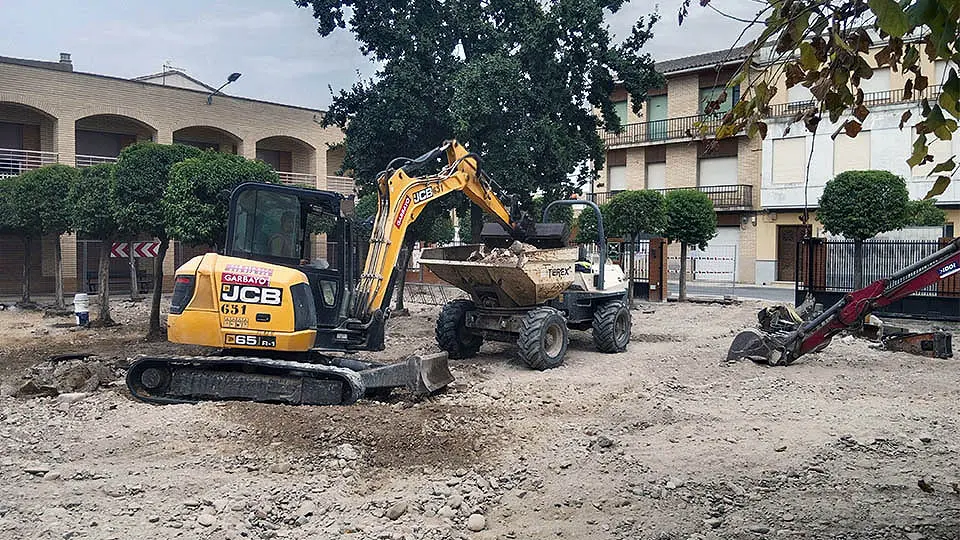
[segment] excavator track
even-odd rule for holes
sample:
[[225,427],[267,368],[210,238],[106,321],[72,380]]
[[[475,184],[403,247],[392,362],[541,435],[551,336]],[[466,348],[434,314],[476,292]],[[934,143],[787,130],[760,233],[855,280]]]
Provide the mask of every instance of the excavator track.
[[295,405],[351,405],[364,395],[365,387],[360,375],[352,370],[340,367],[263,358],[229,356],[211,357],[167,356],[163,357],[141,357],[132,363],[127,372],[126,383],[133,397],[142,401],[159,404],[194,403],[202,401],[238,400]]

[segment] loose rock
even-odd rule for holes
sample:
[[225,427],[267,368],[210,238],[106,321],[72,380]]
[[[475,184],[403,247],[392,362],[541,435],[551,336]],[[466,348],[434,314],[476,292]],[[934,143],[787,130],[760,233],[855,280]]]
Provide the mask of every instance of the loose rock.
[[486,527],[486,519],[483,515],[479,514],[473,514],[468,517],[467,523],[467,529],[474,532],[478,532],[482,530]]
[[206,513],[202,513],[197,519],[198,524],[202,526],[207,527],[211,526],[215,523],[216,519],[213,515]]
[[397,502],[389,508],[386,512],[386,517],[392,520],[396,520],[403,515],[407,511],[408,507],[407,502]]

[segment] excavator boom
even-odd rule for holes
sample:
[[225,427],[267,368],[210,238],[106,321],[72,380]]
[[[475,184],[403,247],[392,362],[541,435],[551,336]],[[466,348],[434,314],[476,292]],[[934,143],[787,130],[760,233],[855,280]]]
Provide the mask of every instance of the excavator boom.
[[[415,222],[428,204],[456,191],[460,191],[487,213],[493,216],[507,230],[522,235],[509,209],[495,192],[491,181],[480,171],[480,158],[452,140],[397,168],[383,171],[378,178],[378,211],[374,224],[365,266],[359,284],[353,311],[354,317],[363,319],[373,312],[387,307],[401,249],[409,226]],[[447,162],[438,173],[422,176],[410,175],[432,164],[440,157],[445,157]]]

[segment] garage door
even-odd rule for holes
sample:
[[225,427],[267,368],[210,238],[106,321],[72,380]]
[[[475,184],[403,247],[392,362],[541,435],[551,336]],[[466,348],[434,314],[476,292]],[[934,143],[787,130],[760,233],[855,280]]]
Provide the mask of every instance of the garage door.
[[738,265],[737,257],[739,246],[739,239],[740,231],[739,227],[718,227],[717,234],[708,244],[705,250],[692,250],[691,255],[691,262],[694,266],[694,279],[705,281],[735,282],[736,278]]

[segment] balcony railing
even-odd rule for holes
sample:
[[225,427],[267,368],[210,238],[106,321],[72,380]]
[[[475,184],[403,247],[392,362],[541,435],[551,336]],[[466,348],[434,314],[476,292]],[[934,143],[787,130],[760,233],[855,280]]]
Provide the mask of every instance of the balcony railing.
[[[731,185],[705,186],[683,188],[668,188],[655,190],[665,195],[669,192],[681,189],[696,189],[706,194],[713,203],[715,210],[749,209],[753,207],[752,185]],[[613,196],[622,191],[609,191],[607,192],[586,193],[587,198],[599,205],[605,204]]]
[[0,178],[6,178],[16,176],[24,172],[50,164],[54,164],[58,162],[58,153],[52,152],[0,148]]
[[[868,107],[879,105],[919,101],[925,98],[932,100],[937,99],[941,93],[942,85],[933,85],[926,88],[922,91],[913,91],[909,97],[905,97],[903,89],[865,93],[863,104]],[[815,105],[815,101],[810,100],[806,101],[797,101],[770,106],[770,118],[796,115]]]
[[337,192],[347,196],[354,194],[355,186],[354,178],[337,176],[326,176],[327,190]]
[[276,171],[282,184],[315,189],[317,188],[316,175],[313,174]]
[[82,155],[76,155],[76,167],[80,168],[85,167],[90,167],[101,164],[108,163],[115,163],[119,159],[115,156]]
[[601,133],[606,147],[654,142],[662,142],[673,139],[688,139],[698,137],[704,134],[713,134],[722,122],[723,114],[701,114],[646,122],[626,124],[620,133],[605,131]]

